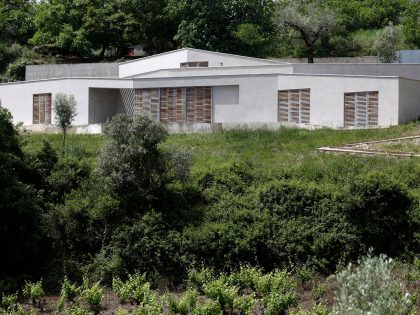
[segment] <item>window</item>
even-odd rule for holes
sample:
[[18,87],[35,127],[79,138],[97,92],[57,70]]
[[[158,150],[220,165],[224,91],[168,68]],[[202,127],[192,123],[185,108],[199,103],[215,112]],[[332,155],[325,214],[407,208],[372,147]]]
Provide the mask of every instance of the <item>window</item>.
[[183,68],[191,68],[204,67],[208,67],[208,62],[206,61],[203,61],[199,62],[184,62],[180,64],[180,67]]
[[286,90],[278,92],[278,122],[310,123],[310,89],[297,89],[295,90]]
[[158,121],[165,123],[211,123],[212,119],[212,87],[179,87],[175,88],[145,89],[135,89],[134,115],[143,114],[147,115]]
[[51,96],[50,92],[45,94],[34,94],[33,97],[33,124],[51,124]]
[[373,91],[369,92],[364,92],[344,93],[344,127],[350,127],[354,126],[357,127],[378,126],[378,91]]

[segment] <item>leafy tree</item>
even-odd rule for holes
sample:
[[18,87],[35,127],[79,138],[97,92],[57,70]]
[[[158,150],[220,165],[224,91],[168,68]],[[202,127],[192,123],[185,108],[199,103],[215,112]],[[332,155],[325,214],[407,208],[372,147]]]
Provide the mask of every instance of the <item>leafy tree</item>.
[[0,106],[0,218],[0,251],[2,254],[2,259],[0,259],[0,278],[13,277],[19,277],[19,275],[36,271],[39,260],[40,237],[39,223],[41,211],[41,204],[36,192],[30,180],[26,174],[30,171],[27,166],[28,164],[21,149],[17,131],[12,122],[12,115],[5,109]]
[[378,58],[381,63],[391,63],[399,59],[396,52],[402,43],[402,38],[403,34],[400,26],[394,26],[391,22],[378,36],[375,43],[375,47],[378,54]]
[[0,2],[0,37],[2,42],[26,44],[27,40],[34,34],[34,28],[33,19],[36,8],[36,1],[32,0],[6,0]]
[[174,16],[180,22],[175,40],[183,47],[190,47],[218,51],[234,53],[241,53],[248,55],[263,56],[267,54],[263,43],[267,44],[269,37],[270,39],[274,29],[271,19],[273,4],[273,0],[242,0],[238,1],[230,0],[203,1],[195,0],[169,0],[168,7],[172,16]]
[[68,130],[71,126],[75,116],[77,115],[76,110],[76,102],[73,95],[68,95],[59,93],[58,95],[57,93],[53,102],[53,107],[55,118],[56,125],[60,127],[63,131],[63,138],[62,145],[64,151],[65,145],[66,135]]
[[117,115],[106,127],[104,132],[107,140],[100,154],[98,162],[99,174],[105,177],[112,192],[116,194],[123,204],[123,208],[132,212],[142,212],[162,201],[158,201],[163,195],[169,183],[179,180],[184,181],[188,176],[191,160],[189,154],[180,152],[175,149],[166,151],[158,146],[167,138],[167,132],[164,127],[148,118],[142,116],[133,118],[123,115]]
[[405,41],[410,45],[415,48],[420,48],[420,1],[411,1],[409,6],[402,18],[402,24]]
[[307,51],[308,63],[313,63],[316,43],[323,37],[331,36],[337,24],[336,15],[332,10],[323,6],[320,1],[310,1],[306,0],[288,1],[283,1],[278,10],[277,19],[279,28],[284,32],[290,32],[293,37],[303,42]]

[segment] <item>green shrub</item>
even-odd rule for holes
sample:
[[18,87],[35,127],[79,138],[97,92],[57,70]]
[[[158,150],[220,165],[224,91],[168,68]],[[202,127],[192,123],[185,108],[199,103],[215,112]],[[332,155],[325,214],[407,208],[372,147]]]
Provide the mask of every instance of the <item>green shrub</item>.
[[261,277],[263,276],[261,270],[255,267],[247,266],[241,266],[239,271],[231,273],[228,278],[229,283],[232,285],[239,287],[241,290],[248,289],[256,290],[256,285]]
[[89,315],[89,312],[80,306],[79,305],[75,305],[65,314],[68,315]]
[[199,294],[197,290],[193,289],[189,289],[181,298],[178,302],[171,295],[169,298],[169,307],[172,313],[176,314],[185,315],[186,315],[194,309],[197,303],[198,296]]
[[204,285],[204,292],[207,297],[214,300],[218,301],[223,308],[229,309],[233,309],[233,302],[237,295],[237,288],[230,286],[222,277],[212,281]]
[[103,292],[103,288],[101,287],[99,282],[96,283],[92,286],[89,285],[89,281],[85,277],[83,285],[83,289],[81,293],[81,295],[87,304],[90,311],[94,313],[95,315],[100,313],[98,312],[100,312],[102,308]]
[[121,281],[119,278],[114,278],[112,283],[112,287],[118,298],[123,302],[128,300],[132,304],[136,303],[138,305],[143,302],[144,298],[144,292],[147,291],[150,285],[148,284],[144,275],[137,273],[133,275],[129,274],[126,282]]
[[409,314],[412,307],[409,294],[404,292],[403,286],[394,278],[392,273],[393,267],[393,261],[385,256],[373,257],[370,255],[359,260],[357,267],[351,264],[336,276],[339,287],[336,296],[336,301],[333,311],[334,314],[359,315],[365,314],[396,315],[405,315]]
[[265,314],[269,315],[273,315],[284,314],[289,308],[297,306],[297,296],[295,292],[281,293],[277,291],[274,291],[264,298],[265,310]]
[[195,315],[220,315],[222,312],[220,303],[217,301],[209,300],[204,303],[205,304],[198,305],[195,307],[194,312]]
[[18,297],[17,293],[16,293],[8,295],[4,294],[3,295],[1,301],[1,308],[7,311],[10,311],[14,309],[17,302]]
[[24,296],[31,299],[33,305],[37,306],[41,311],[42,309],[42,299],[45,295],[42,284],[42,280],[39,281],[34,283],[25,281],[25,285],[23,291]]
[[257,300],[255,298],[255,294],[251,294],[253,295],[244,295],[235,297],[235,298],[233,302],[233,307],[237,310],[238,310],[240,315],[249,315],[253,314],[253,309],[256,304],[257,304]]
[[325,305],[321,304],[317,304],[310,310],[305,310],[293,311],[293,309],[290,313],[290,315],[329,315],[331,314],[327,307]]
[[398,255],[406,249],[407,244],[413,233],[412,228],[412,223],[409,217],[409,211],[412,206],[412,200],[405,185],[401,183],[391,176],[383,173],[375,172],[370,172],[365,175],[357,177],[351,184],[350,189],[350,198],[348,206],[346,208],[348,219],[356,228],[366,249],[372,247],[378,253],[383,253],[391,255]]
[[74,283],[72,283],[68,280],[67,276],[65,276],[62,284],[61,291],[60,299],[57,306],[57,311],[60,312],[64,309],[65,302],[74,302],[76,297],[77,297],[80,292],[80,288]]
[[158,300],[157,294],[151,290],[150,291],[150,287],[146,284],[143,293],[143,300],[139,307],[134,311],[134,315],[163,315],[163,310]]
[[187,281],[188,287],[196,289],[199,293],[204,293],[203,289],[205,284],[209,283],[210,282],[215,279],[214,275],[214,271],[208,268],[203,267],[201,270],[191,269],[188,271],[187,276]]

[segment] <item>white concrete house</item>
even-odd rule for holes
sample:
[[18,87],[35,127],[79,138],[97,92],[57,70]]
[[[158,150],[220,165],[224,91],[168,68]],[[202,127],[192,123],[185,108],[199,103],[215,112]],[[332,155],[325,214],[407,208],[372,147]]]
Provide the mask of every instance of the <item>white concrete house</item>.
[[99,63],[95,64],[52,65],[27,66],[26,81],[0,84],[0,98],[2,105],[11,111],[15,122],[22,122],[30,130],[46,130],[54,121],[51,105],[57,93],[73,94],[77,102],[77,113],[74,125],[87,132],[100,132],[102,124],[114,115],[120,113],[131,115],[145,114],[163,123],[172,131],[210,130],[239,127],[277,127],[283,125],[292,125],[313,127],[352,128],[383,127],[400,124],[420,118],[420,64],[287,64],[275,61],[186,48],[118,64]]

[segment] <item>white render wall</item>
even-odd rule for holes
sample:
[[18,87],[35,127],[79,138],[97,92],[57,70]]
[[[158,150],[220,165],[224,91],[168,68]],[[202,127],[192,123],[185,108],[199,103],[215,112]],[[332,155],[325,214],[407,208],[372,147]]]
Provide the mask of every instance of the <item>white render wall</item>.
[[[213,101],[216,100],[216,104],[213,108],[212,123],[232,123],[253,122],[258,123],[273,122],[277,122],[277,100],[278,96],[277,89],[277,81],[278,75],[274,74],[268,75],[236,76],[208,77],[198,77],[168,78],[160,79],[158,78],[134,80],[134,88],[150,88],[183,87],[208,86],[213,87]],[[239,104],[226,104],[234,102],[217,101],[223,99],[231,99],[239,85]],[[226,87],[220,90],[219,87]],[[218,95],[222,93],[225,95]]]
[[[227,67],[250,66],[279,65],[286,64],[278,61],[268,60],[234,55],[207,51],[197,49],[185,48],[160,54],[131,61],[120,63],[119,70],[119,78],[125,78],[164,69],[179,69],[181,63],[188,62],[207,61],[209,67]],[[199,68],[204,70],[206,68]]]
[[179,50],[177,51],[172,51],[170,52],[143,58],[136,60],[126,62],[120,64],[119,69],[119,77],[123,78],[158,70],[162,69],[179,68],[181,62],[187,62],[187,50]]
[[[87,125],[89,122],[89,88],[132,88],[133,80],[103,79],[75,79],[58,79],[0,84],[0,98],[3,106],[11,111],[15,123],[21,122],[25,125],[33,125],[33,94],[52,93],[52,102],[57,93],[73,94],[77,103],[77,115],[75,118],[74,125]],[[52,123],[54,120],[54,115],[52,111]]]
[[398,122],[401,124],[418,119],[420,116],[420,81],[413,80],[402,78],[400,78],[399,83],[399,117]]
[[344,93],[352,92],[375,91],[379,91],[378,124],[380,127],[384,127],[398,124],[398,108],[399,100],[398,96],[399,82],[399,78],[395,77],[372,77],[350,76],[336,76],[280,75],[278,79],[278,90],[301,89],[307,88],[311,89],[310,94],[310,124],[330,127],[335,128],[344,126]]

